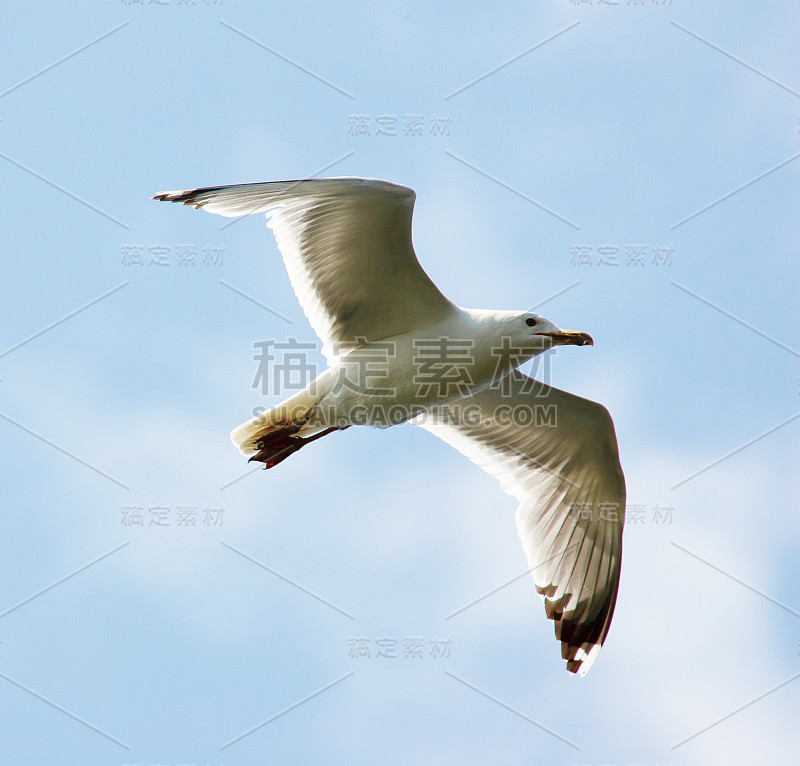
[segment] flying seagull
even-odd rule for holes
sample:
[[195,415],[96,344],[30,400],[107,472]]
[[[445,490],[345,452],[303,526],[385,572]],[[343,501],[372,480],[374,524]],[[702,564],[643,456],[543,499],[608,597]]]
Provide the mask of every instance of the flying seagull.
[[160,193],[153,199],[188,204],[226,217],[265,212],[303,311],[322,342],[329,367],[302,391],[233,430],[230,437],[242,453],[270,469],[313,440],[353,425],[389,426],[408,420],[434,433],[499,480],[503,490],[519,500],[516,523],[538,593],[543,597],[547,617],[553,621],[568,672],[584,675],[595,660],[609,630],[618,592],[626,492],[613,423],[605,407],[532,379],[515,368],[555,345],[594,345],[588,333],[563,330],[534,312],[464,309],[450,302],[421,268],[413,249],[411,233],[415,194],[412,189],[384,181],[358,178],[330,178],[221,186]]

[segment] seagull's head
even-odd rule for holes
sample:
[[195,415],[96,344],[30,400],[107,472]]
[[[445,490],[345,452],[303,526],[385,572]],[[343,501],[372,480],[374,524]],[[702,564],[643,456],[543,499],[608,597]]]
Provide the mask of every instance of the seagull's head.
[[575,345],[579,346],[594,345],[592,337],[586,332],[563,330],[541,315],[528,311],[523,312],[516,312],[506,320],[507,333],[513,341],[523,347],[531,345],[532,340],[537,348],[540,344],[543,349],[563,345]]

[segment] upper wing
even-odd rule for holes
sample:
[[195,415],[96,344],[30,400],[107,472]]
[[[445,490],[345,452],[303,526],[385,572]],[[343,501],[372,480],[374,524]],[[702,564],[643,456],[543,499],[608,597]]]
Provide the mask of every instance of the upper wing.
[[619,583],[625,503],[625,488],[613,423],[604,406],[540,383],[515,370],[494,387],[417,418],[415,422],[437,435],[501,481],[502,488],[521,502],[516,514],[517,525],[538,592],[543,596],[547,615],[553,622],[569,672],[587,673],[608,633],[615,605]]
[[293,287],[314,330],[323,341],[325,355],[331,357],[335,346],[345,347],[381,339],[441,320],[454,308],[420,267],[412,246],[411,227],[415,193],[411,189],[383,181],[352,178],[289,181],[203,188],[157,194],[154,199],[190,204],[229,217],[268,211],[268,225],[273,229]]

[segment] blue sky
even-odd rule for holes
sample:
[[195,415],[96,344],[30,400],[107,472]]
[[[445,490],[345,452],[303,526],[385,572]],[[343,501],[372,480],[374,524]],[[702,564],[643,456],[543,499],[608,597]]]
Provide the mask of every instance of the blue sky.
[[[797,6],[790,3],[572,3],[443,4],[140,2],[12,4],[0,32],[0,171],[5,206],[0,311],[0,450],[4,533],[0,541],[0,685],[4,760],[9,763],[158,764],[421,763],[682,764],[788,760],[797,745],[791,733],[800,694],[797,453],[800,401],[797,282],[800,103]],[[621,592],[608,642],[587,678],[570,678],[529,577],[513,519],[515,501],[465,458],[421,429],[353,430],[323,440],[269,473],[251,472],[227,438],[230,429],[279,398],[253,389],[255,341],[317,342],[293,294],[271,234],[257,215],[222,229],[227,219],[149,201],[162,190],[316,175],[374,176],[409,185],[418,192],[413,236],[420,261],[448,297],[463,306],[536,309],[560,326],[591,332],[595,348],[559,350],[550,364],[553,384],[605,404],[614,416],[635,524],[626,525]],[[422,643],[423,657],[402,657],[411,640]],[[349,656],[355,638],[371,656]],[[454,617],[452,612],[511,582]],[[138,508],[145,524],[125,523]],[[375,656],[393,643],[397,657]]]

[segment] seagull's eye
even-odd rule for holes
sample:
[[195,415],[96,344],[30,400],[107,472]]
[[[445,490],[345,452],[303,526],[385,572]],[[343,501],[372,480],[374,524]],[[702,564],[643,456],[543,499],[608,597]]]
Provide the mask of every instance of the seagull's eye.
[[536,319],[530,317],[525,320],[527,326],[532,327],[536,325],[537,324]]

